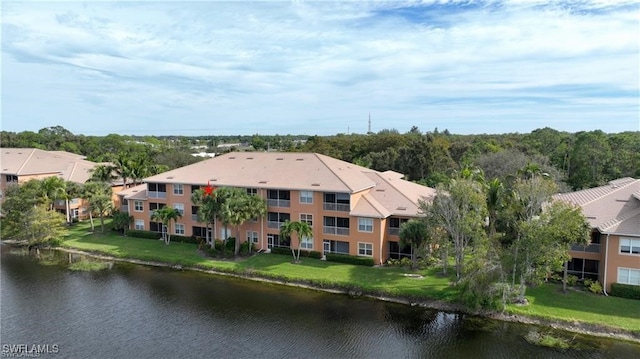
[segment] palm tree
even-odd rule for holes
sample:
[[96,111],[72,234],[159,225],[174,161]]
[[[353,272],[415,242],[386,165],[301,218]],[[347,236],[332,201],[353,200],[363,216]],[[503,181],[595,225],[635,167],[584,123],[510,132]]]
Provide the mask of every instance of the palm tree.
[[175,221],[182,216],[179,210],[174,208],[165,206],[157,210],[152,214],[151,219],[157,222],[161,222],[163,225],[163,236],[164,242],[167,246],[170,242],[170,227],[171,221]]
[[236,228],[236,238],[234,252],[236,256],[239,254],[240,246],[240,226],[249,219],[264,216],[267,209],[266,201],[261,197],[248,194],[245,190],[238,188],[222,188],[218,190],[218,198],[220,198],[220,215],[223,223],[231,225]]
[[41,187],[44,197],[48,203],[49,207],[49,210],[53,210],[54,206],[55,200],[62,198],[64,198],[66,192],[65,191],[66,184],[64,179],[56,176],[52,176],[46,178],[42,180]]
[[89,212],[92,232],[95,230],[93,219],[93,213],[96,212],[99,214],[101,221],[101,230],[104,234],[104,217],[112,208],[113,203],[112,200],[112,193],[111,186],[105,182],[87,182],[80,191],[82,197],[88,201],[89,205]]
[[110,183],[118,178],[114,173],[116,169],[114,165],[108,164],[99,164],[90,170],[89,172],[91,176],[89,181],[98,182],[105,182]]
[[68,224],[71,224],[72,222],[70,210],[70,201],[76,198],[81,195],[82,189],[81,185],[75,182],[66,181],[65,186],[65,192],[63,197],[65,201],[66,219]]
[[410,245],[412,250],[411,254],[412,260],[412,269],[417,268],[417,254],[420,248],[426,243],[429,238],[429,232],[425,221],[417,219],[411,219],[401,225],[399,235],[401,244],[406,245]]
[[313,235],[313,231],[311,227],[308,223],[304,222],[293,221],[293,222],[286,220],[282,225],[280,229],[280,235],[284,237],[293,237],[294,232],[298,240],[297,251],[297,255],[292,245],[291,247],[292,255],[293,255],[294,263],[299,263],[300,254],[302,238],[311,238]]
[[214,234],[215,232],[215,221],[220,213],[220,202],[217,200],[216,191],[211,191],[211,194],[206,194],[204,190],[198,189],[192,193],[191,198],[192,203],[198,207],[198,220],[206,224],[206,243],[210,245],[213,249],[214,245],[214,239],[209,237],[209,232],[210,224]]
[[118,154],[113,162],[115,171],[118,175],[118,176],[122,178],[123,182],[123,188],[127,188],[127,180],[132,177],[132,167],[130,158],[128,153],[122,152]]
[[502,207],[503,205],[504,187],[502,183],[499,179],[495,178],[488,182],[485,187],[487,194],[488,223],[488,232],[489,238],[493,238],[496,232],[496,224],[498,212]]

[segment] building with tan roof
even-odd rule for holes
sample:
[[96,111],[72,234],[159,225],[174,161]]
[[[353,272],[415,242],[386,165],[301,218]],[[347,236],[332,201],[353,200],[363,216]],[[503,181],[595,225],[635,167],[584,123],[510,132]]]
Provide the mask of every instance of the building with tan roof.
[[[171,229],[178,235],[205,237],[206,225],[197,220],[197,207],[192,204],[190,198],[192,192],[208,184],[215,187],[234,187],[246,189],[249,193],[261,196],[267,200],[268,212],[265,218],[247,222],[241,227],[242,241],[250,240],[260,249],[289,246],[288,240],[279,237],[280,226],[286,221],[305,221],[313,227],[314,237],[303,240],[302,249],[327,253],[340,253],[358,256],[372,257],[377,265],[392,257],[397,258],[408,253],[400,247],[398,235],[400,224],[419,215],[419,200],[429,201],[435,194],[434,189],[403,180],[402,175],[391,171],[379,172],[319,154],[311,153],[233,152],[147,178],[144,184],[121,192],[123,206],[134,218],[134,229],[160,231],[159,225],[149,219],[153,211],[164,206],[172,206],[184,214]],[[219,239],[228,237],[223,227],[218,225],[214,237]]]
[[570,273],[582,278],[590,278],[597,279],[602,283],[606,290],[610,290],[611,283],[620,283],[634,285],[640,285],[640,179],[624,178],[609,182],[604,186],[568,193],[554,195],[554,199],[569,202],[581,207],[592,228],[591,244],[587,246],[573,246],[570,254],[572,258],[569,264]]
[[[0,148],[0,191],[4,192],[8,186],[15,183],[19,184],[34,179],[42,179],[55,176],[67,181],[83,184],[91,178],[91,170],[101,163],[86,160],[85,156],[63,151],[49,151],[33,148]],[[87,214],[88,205],[79,198],[70,200],[70,217],[83,219]],[[63,201],[59,201],[55,203],[56,209],[66,214],[66,205]],[[115,194],[123,187],[121,181],[112,183],[112,189]],[[119,200],[118,196],[114,196],[114,200]]]

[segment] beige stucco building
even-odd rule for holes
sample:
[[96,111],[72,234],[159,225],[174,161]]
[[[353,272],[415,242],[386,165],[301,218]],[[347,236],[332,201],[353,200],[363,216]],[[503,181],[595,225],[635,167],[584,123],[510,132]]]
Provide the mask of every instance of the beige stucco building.
[[[8,185],[24,183],[32,179],[42,179],[54,176],[61,178],[67,181],[83,184],[89,180],[91,176],[90,171],[100,163],[88,161],[85,156],[63,151],[49,151],[33,148],[0,148],[0,198],[4,199],[4,193]],[[74,198],[69,202],[70,219],[83,219],[88,217],[88,204],[82,198]],[[114,195],[122,189],[122,181],[112,183],[113,198],[115,203],[115,208],[119,207],[119,197]],[[66,201],[55,201],[55,209],[66,215]]]
[[[309,153],[236,153],[227,154],[147,178],[145,184],[122,191],[122,210],[128,211],[134,218],[133,229],[160,231],[159,225],[150,220],[153,211],[164,206],[171,206],[178,209],[183,215],[172,227],[172,234],[206,237],[205,224],[198,221],[197,214],[198,208],[190,200],[192,192],[209,184],[215,187],[233,187],[246,189],[250,193],[265,198],[268,205],[268,212],[266,216],[255,221],[248,221],[241,228],[241,241],[250,240],[260,249],[289,246],[288,242],[279,236],[280,226],[286,221],[303,221],[312,225],[314,236],[303,240],[302,249],[328,253],[339,253],[373,258],[375,263],[382,263],[391,256],[397,258],[406,254],[399,244],[398,232],[401,223],[419,215],[419,200],[430,201],[435,194],[434,189],[403,180],[401,174],[391,171],[379,172],[319,154]],[[223,226],[217,225],[212,238],[225,238],[236,233],[225,233]]]
[[597,279],[602,283],[606,290],[610,290],[612,283],[621,283],[633,285],[640,285],[640,179],[624,178],[609,182],[604,186],[568,193],[555,195],[554,199],[566,201],[581,207],[592,228],[591,244],[587,246],[573,246],[570,254],[572,258],[569,264],[569,272],[581,278],[590,278]]

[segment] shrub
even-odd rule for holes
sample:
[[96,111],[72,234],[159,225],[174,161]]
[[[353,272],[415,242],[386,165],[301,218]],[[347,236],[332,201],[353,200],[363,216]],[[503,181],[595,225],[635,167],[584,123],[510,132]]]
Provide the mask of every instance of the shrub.
[[172,234],[170,238],[171,242],[176,242],[187,243],[198,244],[198,242],[196,238],[195,237],[191,237],[178,235],[174,235]]
[[591,283],[588,287],[589,291],[596,294],[600,294],[603,292],[603,288],[599,281],[594,281],[596,282],[591,281]]
[[352,256],[343,254],[329,253],[325,256],[327,261],[343,263],[358,265],[367,266],[373,266],[374,262],[373,258]]
[[574,286],[576,285],[578,281],[578,277],[574,275],[568,275],[567,278],[567,285],[570,286]]
[[590,289],[591,285],[595,282],[591,279],[587,278],[588,279],[584,279],[583,284],[587,289]]
[[[313,251],[301,250],[300,253],[300,257],[306,257],[310,258],[321,259],[322,257],[322,253],[317,251]],[[288,255],[292,255],[291,253],[291,249],[284,247],[272,247],[271,249],[271,253],[276,254]]]
[[156,240],[161,238],[161,233],[157,232],[148,231],[136,230],[128,230],[127,233],[128,236],[133,237],[150,239],[154,239]]
[[400,259],[389,259],[386,263],[387,266],[394,267],[410,267],[412,266],[412,262],[409,258],[405,257],[404,257]]
[[611,283],[611,295],[624,298],[633,299],[640,299],[640,286],[636,286],[632,285],[617,283]]

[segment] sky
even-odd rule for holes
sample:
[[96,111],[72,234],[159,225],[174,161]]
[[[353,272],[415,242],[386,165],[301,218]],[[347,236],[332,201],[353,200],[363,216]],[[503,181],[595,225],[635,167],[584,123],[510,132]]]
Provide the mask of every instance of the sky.
[[415,125],[422,131],[447,130],[458,134],[527,132],[545,127],[571,132],[600,129],[609,133],[640,130],[640,4],[637,0],[527,1],[248,1],[31,2],[1,2],[2,50],[1,61],[1,130],[18,132],[60,125],[76,134],[103,136],[112,133],[132,135],[241,135],[365,133],[370,130],[396,129],[405,133]]

